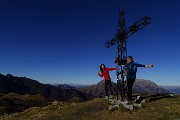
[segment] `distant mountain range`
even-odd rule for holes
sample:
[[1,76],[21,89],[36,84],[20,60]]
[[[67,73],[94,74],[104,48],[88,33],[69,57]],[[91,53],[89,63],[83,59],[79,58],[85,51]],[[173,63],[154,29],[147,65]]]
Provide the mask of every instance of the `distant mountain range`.
[[[134,84],[133,87],[133,93],[136,94],[142,94],[140,95],[149,94],[169,94],[170,92],[159,86],[152,81],[148,80],[137,79]],[[78,90],[86,93],[90,95],[92,96],[90,97],[101,97],[105,96],[104,84],[104,80],[100,81],[99,83],[85,87],[81,88],[77,88]],[[115,92],[116,90],[116,83],[112,82],[113,88]]]
[[172,93],[176,94],[180,94],[180,86],[160,86],[163,88],[167,90]]

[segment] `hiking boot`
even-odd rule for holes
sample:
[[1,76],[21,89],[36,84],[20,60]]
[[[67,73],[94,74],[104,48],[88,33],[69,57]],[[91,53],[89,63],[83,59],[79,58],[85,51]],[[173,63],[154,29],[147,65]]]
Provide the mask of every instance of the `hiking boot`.
[[110,95],[110,99],[114,99],[114,96],[112,95]]
[[108,99],[108,96],[105,96],[105,99]]

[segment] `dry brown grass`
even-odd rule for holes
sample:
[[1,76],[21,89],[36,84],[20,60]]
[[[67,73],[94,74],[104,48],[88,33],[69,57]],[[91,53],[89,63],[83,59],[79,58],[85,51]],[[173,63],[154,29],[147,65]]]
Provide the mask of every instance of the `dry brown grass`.
[[179,97],[173,98],[166,98],[151,102],[147,102],[143,104],[143,108],[130,111],[122,107],[114,111],[109,111],[108,108],[108,103],[106,100],[102,99],[95,99],[87,102],[77,103],[71,103],[59,104],[61,103],[50,105],[46,107],[31,108],[23,112],[4,116],[5,117],[0,119],[5,120],[180,120],[180,95]]

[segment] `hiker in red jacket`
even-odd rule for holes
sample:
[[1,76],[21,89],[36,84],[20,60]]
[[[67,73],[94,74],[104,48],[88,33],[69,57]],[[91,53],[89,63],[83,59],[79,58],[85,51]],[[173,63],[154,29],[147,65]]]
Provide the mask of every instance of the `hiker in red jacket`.
[[104,64],[101,64],[100,67],[101,75],[99,72],[97,73],[100,77],[104,77],[105,83],[105,89],[106,95],[105,99],[108,99],[108,85],[111,91],[110,99],[114,98],[113,97],[113,92],[111,80],[109,73],[109,71],[116,70],[118,69],[116,68],[106,68]]

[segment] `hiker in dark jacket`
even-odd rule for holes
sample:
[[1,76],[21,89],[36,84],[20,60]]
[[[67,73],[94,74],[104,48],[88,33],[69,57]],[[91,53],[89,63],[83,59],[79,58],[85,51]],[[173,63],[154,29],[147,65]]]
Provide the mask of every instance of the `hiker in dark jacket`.
[[133,61],[133,57],[132,56],[128,56],[127,59],[127,64],[123,65],[121,66],[123,66],[123,70],[126,76],[127,80],[127,88],[128,86],[127,99],[128,101],[132,101],[132,87],[136,78],[137,67],[141,67],[152,68],[153,66],[152,64],[144,65],[136,63]]

